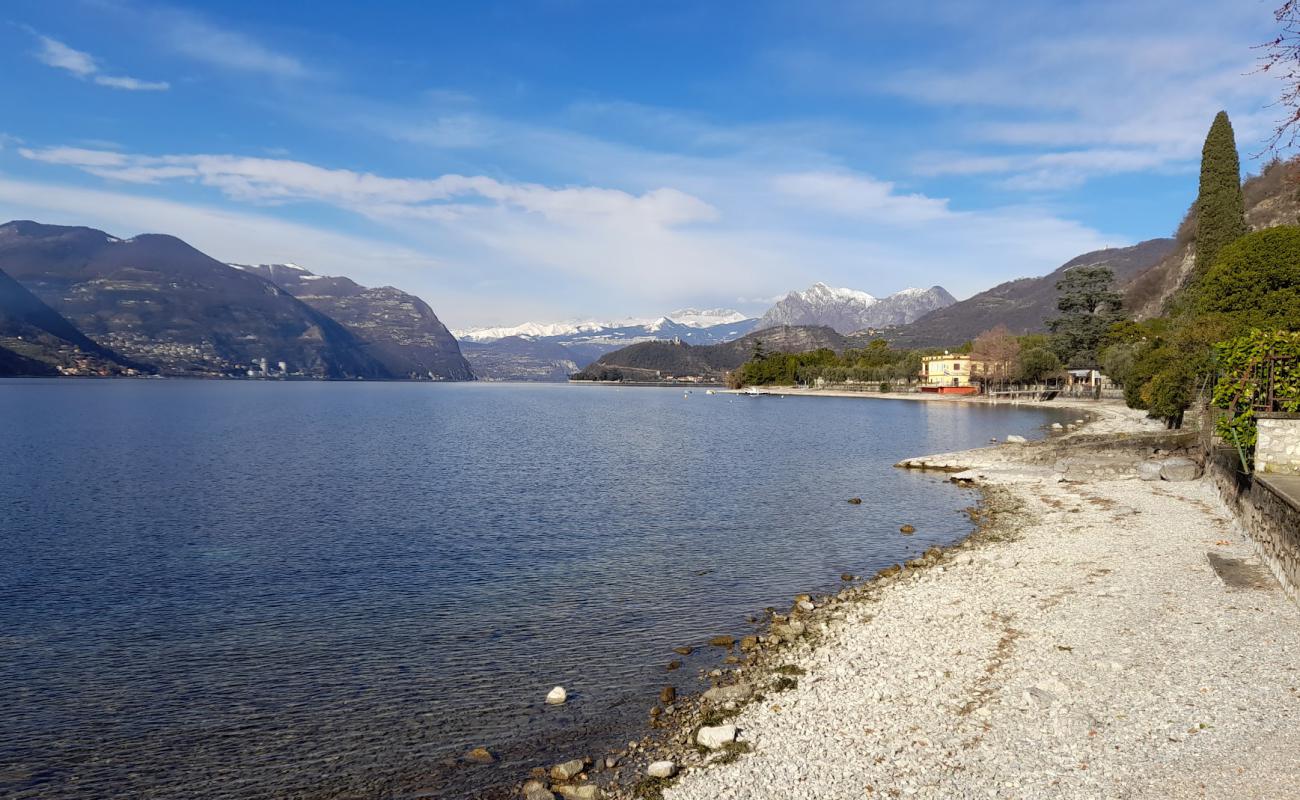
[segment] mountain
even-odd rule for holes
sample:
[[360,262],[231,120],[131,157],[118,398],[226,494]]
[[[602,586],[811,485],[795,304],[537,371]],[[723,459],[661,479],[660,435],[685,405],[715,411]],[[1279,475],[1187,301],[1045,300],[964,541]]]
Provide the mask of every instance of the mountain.
[[1056,315],[1056,284],[1067,270],[1082,266],[1108,266],[1115,272],[1116,286],[1124,286],[1160,262],[1173,250],[1175,241],[1165,238],[1145,241],[1131,247],[1105,249],[1084,254],[1072,259],[1047,275],[1010,281],[930,313],[909,324],[887,330],[880,334],[894,346],[905,348],[958,346],[1001,323],[1017,334],[1046,331],[1046,321]]
[[252,265],[230,264],[236,268],[269,280],[302,302],[340,323],[362,343],[367,354],[382,365],[390,375],[401,378],[443,380],[472,380],[474,376],[454,337],[422,299],[391,287],[367,288],[347,278],[317,275],[296,264],[270,264]]
[[542,380],[542,374],[551,374],[550,380],[564,380],[574,370],[562,366],[566,361],[577,365],[590,363],[604,354],[637,342],[674,341],[705,345],[734,340],[753,330],[756,320],[729,309],[682,309],[652,320],[584,321],[553,323],[525,323],[517,326],[472,329],[456,331],[466,357],[478,375],[495,380]]
[[556,343],[519,336],[510,336],[490,342],[461,342],[462,351],[473,366],[474,373],[481,379],[496,381],[541,381],[558,382],[567,380],[569,375],[578,370],[578,363],[575,359],[575,350]]
[[753,332],[733,341],[696,347],[681,341],[653,341],[637,343],[606,354],[573,376],[576,380],[608,380],[657,381],[675,378],[698,376],[707,380],[720,381],[727,372],[738,367],[750,358],[759,341],[767,352],[803,352],[825,347],[840,352],[847,348],[865,343],[865,339],[845,336],[826,326],[781,326]]
[[166,374],[209,376],[239,375],[259,367],[263,359],[271,365],[284,361],[287,373],[322,378],[388,378],[392,376],[347,329],[264,278],[220,263],[171,235],[148,234],[124,240],[91,228],[44,225],[27,220],[0,224],[0,267],[94,341],[128,358],[157,367]]
[[795,326],[828,326],[843,334],[909,323],[930,312],[950,305],[957,301],[940,285],[925,289],[906,289],[882,299],[858,290],[831,287],[820,282],[803,291],[792,291],[765,313],[754,328],[758,330],[784,325]]
[[7,274],[0,269],[0,357],[0,375],[55,375],[62,374],[95,375],[132,374],[142,371],[141,365],[133,363],[88,338],[67,320]]

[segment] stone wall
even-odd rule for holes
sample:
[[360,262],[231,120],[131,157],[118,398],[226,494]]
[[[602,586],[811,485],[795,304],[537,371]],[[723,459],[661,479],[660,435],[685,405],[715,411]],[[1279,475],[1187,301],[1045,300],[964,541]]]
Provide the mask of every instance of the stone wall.
[[1258,434],[1255,456],[1255,467],[1257,472],[1268,474],[1300,475],[1300,414],[1292,413],[1260,413],[1257,418]]
[[1207,459],[1207,470],[1224,501],[1235,514],[1238,527],[1251,539],[1260,558],[1271,570],[1292,600],[1300,604],[1300,505],[1290,499],[1265,475],[1248,476],[1241,472],[1239,455],[1232,448],[1216,448]]

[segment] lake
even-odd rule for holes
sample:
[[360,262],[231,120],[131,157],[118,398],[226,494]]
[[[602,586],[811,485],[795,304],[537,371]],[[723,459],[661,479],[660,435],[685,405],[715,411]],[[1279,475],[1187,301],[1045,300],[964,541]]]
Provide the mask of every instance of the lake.
[[[903,457],[972,447],[1012,432],[1041,437],[1043,425],[1075,416],[1061,411],[886,400],[710,396],[699,390],[550,385],[62,380],[0,380],[0,796],[22,798],[474,797],[520,780],[528,767],[624,744],[644,723],[662,685],[702,689],[697,670],[719,664],[722,652],[702,645],[713,635],[751,633],[747,619],[804,591],[835,590],[844,571],[864,575],[970,533],[964,509],[978,498],[936,476],[893,469]],[[496,765],[471,767],[455,760],[475,745],[486,745],[503,759]],[[679,644],[700,647],[676,673],[664,669]],[[542,699],[554,684],[569,689],[567,705],[547,708]]]

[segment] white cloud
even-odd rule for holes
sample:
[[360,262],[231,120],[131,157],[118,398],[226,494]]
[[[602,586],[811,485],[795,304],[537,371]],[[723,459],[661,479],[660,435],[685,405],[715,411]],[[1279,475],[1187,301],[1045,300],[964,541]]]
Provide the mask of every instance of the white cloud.
[[49,66],[67,71],[74,75],[82,78],[95,74],[98,68],[92,56],[87,53],[76,50],[59,41],[43,35],[37,35],[42,48],[36,55],[37,59]]
[[919,194],[896,194],[892,183],[845,173],[817,172],[778,175],[773,181],[774,188],[779,192],[822,210],[837,214],[899,224],[913,224],[931,222],[951,216],[946,200],[932,198]]
[[99,85],[120,90],[135,91],[160,91],[169,89],[169,83],[160,81],[146,81],[126,76],[103,75],[96,60],[90,54],[75,49],[59,41],[45,35],[35,34],[42,48],[36,53],[36,59],[49,66],[63,70],[83,80],[90,80]]
[[1233,120],[1240,148],[1247,156],[1260,149],[1276,114],[1265,109],[1279,90],[1275,81],[1255,69],[1259,52],[1252,47],[1274,35],[1270,6],[1258,3],[1223,3],[1216,0],[1097,0],[1080,4],[969,4],[972,18],[917,19],[906,33],[952,44],[897,56],[884,64],[848,51],[779,51],[773,60],[792,82],[837,94],[892,96],[925,108],[924,115],[935,119],[930,137],[945,144],[943,153],[933,146],[911,159],[920,175],[987,175],[1004,188],[1033,191],[1071,189],[1097,176],[1181,172],[1195,168],[1203,139],[1215,112],[1226,108]]
[[170,83],[163,81],[146,81],[124,76],[109,76],[99,75],[94,78],[95,83],[107,87],[132,91],[164,91],[170,89]]
[[170,49],[193,60],[223,69],[293,79],[307,77],[312,73],[299,58],[262,43],[243,33],[222,27],[199,15],[186,11],[162,8],[150,12],[147,17],[158,29],[161,42]]
[[620,190],[584,186],[550,187],[529,183],[508,183],[484,176],[445,175],[431,179],[386,177],[340,169],[330,169],[298,161],[225,155],[183,155],[145,156],[67,147],[40,149],[23,148],[19,153],[31,160],[51,164],[75,166],[100,177],[144,185],[184,179],[217,188],[233,199],[258,202],[319,201],[333,204],[374,217],[451,219],[475,215],[485,202],[538,214],[554,222],[582,224],[603,216],[643,224],[669,226],[714,220],[718,212],[708,204],[674,188],[658,188],[636,196]]

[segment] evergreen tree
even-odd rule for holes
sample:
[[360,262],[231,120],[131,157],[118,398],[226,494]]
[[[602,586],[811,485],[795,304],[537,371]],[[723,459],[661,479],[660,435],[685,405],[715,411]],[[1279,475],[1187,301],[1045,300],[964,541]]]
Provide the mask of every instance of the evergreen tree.
[[1247,232],[1241,187],[1239,158],[1232,126],[1226,112],[1220,111],[1213,121],[1203,147],[1199,192],[1197,200],[1196,267],[1197,274],[1203,274],[1214,261],[1221,249]]
[[1110,327],[1123,318],[1121,307],[1122,296],[1112,288],[1114,275],[1111,269],[1103,266],[1089,267],[1081,266],[1069,270],[1057,284],[1058,296],[1057,308],[1062,315],[1049,321],[1048,326],[1052,333],[1051,348],[1062,362],[1073,367],[1090,368],[1097,366],[1098,351]]

